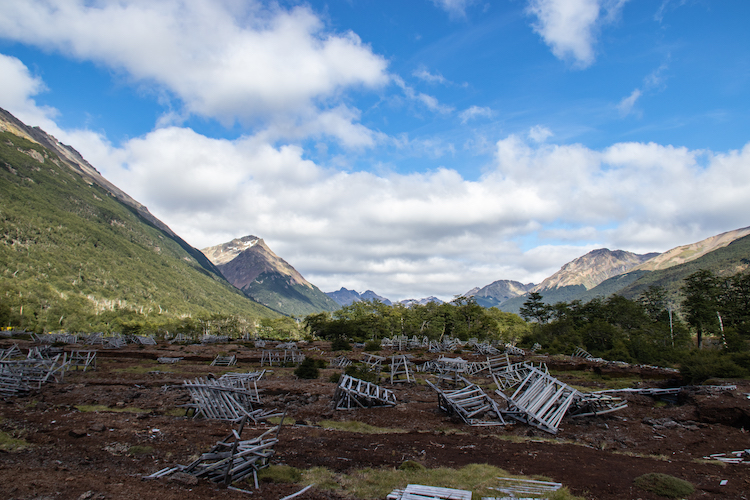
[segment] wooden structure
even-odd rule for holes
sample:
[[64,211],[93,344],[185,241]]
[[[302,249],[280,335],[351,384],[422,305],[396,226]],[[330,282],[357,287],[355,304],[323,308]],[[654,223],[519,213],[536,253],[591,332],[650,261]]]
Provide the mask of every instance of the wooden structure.
[[97,350],[74,350],[69,353],[68,361],[70,367],[75,367],[76,371],[81,367],[85,373],[89,369],[94,370],[96,369],[97,355]]
[[362,362],[367,366],[368,371],[380,372],[382,368],[382,363],[387,358],[369,353],[363,353],[363,358]]
[[333,396],[334,408],[338,410],[361,408],[383,407],[394,406],[397,404],[395,396],[393,392],[387,389],[382,388],[375,384],[355,378],[345,374],[342,374]]
[[405,489],[397,489],[391,492],[386,498],[389,500],[472,500],[472,491],[440,487],[429,486],[413,484],[408,484]]
[[168,467],[148,476],[143,479],[157,479],[178,472],[187,473],[199,478],[205,478],[213,482],[229,485],[252,475],[256,490],[259,486],[257,472],[268,466],[278,440],[281,424],[272,428],[255,438],[245,440],[240,439],[248,417],[244,417],[239,422],[239,427],[222,440],[218,441],[216,445],[187,466],[179,465]]
[[412,364],[408,359],[406,355],[395,355],[391,356],[390,375],[390,380],[391,384],[402,382],[413,382],[414,380],[410,371],[410,365]]
[[450,415],[456,415],[467,424],[473,426],[490,426],[506,424],[501,410],[495,401],[490,398],[481,388],[461,377],[464,387],[453,390],[442,390],[430,382],[426,382],[438,393],[438,407]]
[[525,354],[526,354],[524,350],[513,345],[509,343],[505,343],[505,352],[511,355],[521,356],[525,356]]
[[237,360],[235,355],[227,356],[217,355],[215,359],[212,362],[210,366],[222,366],[227,367],[236,365]]
[[341,368],[345,368],[351,365],[353,361],[349,360],[346,356],[341,355],[333,359],[330,364],[331,367]]
[[490,368],[492,377],[499,390],[505,390],[517,386],[523,382],[532,370],[538,370],[544,373],[548,372],[547,366],[541,362],[537,367],[533,363],[525,362],[509,364],[504,366],[497,364]]
[[298,349],[294,348],[295,349],[286,349],[282,350],[276,349],[262,350],[261,365],[268,364],[268,366],[272,366],[276,364],[280,366],[287,363],[292,363],[296,364],[300,363],[305,359],[305,355]]
[[[534,498],[538,498],[543,495],[543,498],[547,498],[547,496],[554,493],[562,487],[562,483],[553,482],[512,478],[498,477],[499,485],[495,487],[490,486],[489,488],[500,492],[506,495],[504,498],[529,498],[532,494]],[[493,500],[491,499],[483,499],[486,500]]]
[[508,406],[506,414],[518,420],[526,422],[548,432],[555,434],[562,419],[570,406],[580,393],[546,373],[529,365],[529,372],[512,396],[508,397],[501,390],[497,389],[495,393],[507,400]]
[[254,410],[252,406],[260,404],[260,398],[256,387],[236,387],[234,382],[220,379],[214,380],[199,378],[193,381],[184,380],[183,385],[188,391],[193,402],[185,406],[188,412],[194,410],[193,419],[202,416],[206,418],[236,422],[246,417],[256,422],[278,415],[258,409]]

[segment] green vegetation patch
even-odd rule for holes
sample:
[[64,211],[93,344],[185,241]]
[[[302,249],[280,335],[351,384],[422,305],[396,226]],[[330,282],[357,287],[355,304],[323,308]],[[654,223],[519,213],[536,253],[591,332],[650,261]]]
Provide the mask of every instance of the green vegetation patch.
[[[489,488],[498,485],[497,477],[510,477],[507,472],[499,468],[485,464],[471,464],[459,469],[444,468],[430,469],[410,465],[392,469],[378,469],[368,468],[354,471],[350,474],[336,474],[324,468],[313,468],[302,473],[302,483],[307,484],[315,483],[317,489],[339,491],[346,495],[362,499],[385,498],[392,490],[405,488],[409,484],[417,484],[473,491],[473,498],[494,497],[498,495],[498,491]],[[565,487],[548,497],[552,500],[583,500],[579,497],[573,496]],[[540,476],[533,479],[549,480]]]
[[344,421],[340,422],[328,420],[324,420],[317,423],[323,428],[347,432],[353,432],[367,434],[377,434],[400,433],[408,432],[404,429],[396,428],[385,428],[373,426],[359,421]]
[[686,481],[666,474],[658,473],[649,473],[638,477],[634,480],[634,484],[639,488],[656,494],[662,496],[670,498],[678,498],[687,496],[693,493],[695,490],[691,483]]
[[31,444],[24,440],[13,436],[6,432],[0,430],[0,451],[11,452],[20,451],[31,447]]
[[150,446],[146,445],[137,445],[131,446],[128,450],[128,454],[134,456],[149,455],[154,453],[154,448]]
[[270,466],[261,470],[258,474],[259,481],[273,483],[299,483],[302,479],[302,472],[298,469],[294,467],[286,465],[270,465]]

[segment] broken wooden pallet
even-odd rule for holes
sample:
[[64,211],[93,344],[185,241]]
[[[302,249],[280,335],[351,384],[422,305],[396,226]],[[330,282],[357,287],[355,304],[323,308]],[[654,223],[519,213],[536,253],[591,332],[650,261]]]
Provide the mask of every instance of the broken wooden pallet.
[[68,356],[68,361],[69,365],[77,370],[81,367],[85,373],[88,369],[95,370],[96,366],[97,350],[72,350]]
[[275,416],[261,410],[254,410],[253,405],[261,404],[257,388],[235,387],[227,380],[214,380],[198,378],[194,381],[184,380],[183,385],[188,391],[193,402],[185,407],[189,410],[194,409],[194,418],[201,416],[208,418],[236,422],[246,416],[256,422]]
[[387,389],[382,388],[375,384],[355,378],[345,374],[342,374],[333,396],[334,408],[339,410],[359,408],[385,407],[396,405],[396,398],[393,392]]
[[217,355],[215,359],[212,362],[210,366],[232,366],[236,365],[237,361],[236,356],[234,355],[222,356],[224,355]]
[[509,408],[505,413],[518,420],[524,421],[545,431],[555,434],[562,419],[570,406],[580,393],[546,373],[534,367],[529,367],[529,373],[516,390],[512,396],[508,397],[500,389],[496,390],[497,394],[507,400]]
[[406,488],[393,490],[386,498],[389,500],[472,500],[472,492],[467,490],[412,484],[408,484]]
[[467,424],[473,426],[493,426],[506,424],[501,410],[495,401],[490,398],[481,388],[461,377],[464,387],[453,390],[443,390],[429,381],[425,381],[438,393],[438,407],[443,411],[451,415],[456,415]]
[[273,455],[275,446],[278,442],[278,437],[284,418],[283,415],[281,423],[255,438],[242,441],[241,436],[248,417],[242,418],[238,423],[238,429],[234,430],[225,438],[220,441],[206,453],[204,453],[189,465],[178,465],[162,469],[142,479],[156,479],[165,477],[176,472],[184,472],[199,478],[205,478],[213,482],[228,485],[241,480],[252,474],[256,490],[259,486],[257,472],[268,466]]

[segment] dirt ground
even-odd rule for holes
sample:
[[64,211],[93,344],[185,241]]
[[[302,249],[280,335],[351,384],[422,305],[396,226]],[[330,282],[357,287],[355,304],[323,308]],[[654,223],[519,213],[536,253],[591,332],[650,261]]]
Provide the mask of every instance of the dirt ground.
[[[646,396],[628,395],[628,408],[601,417],[565,418],[556,436],[521,423],[498,427],[472,427],[452,420],[437,408],[437,394],[425,383],[392,386],[399,403],[396,407],[337,411],[331,405],[335,384],[328,381],[335,369],[324,369],[317,380],[297,380],[291,368],[272,367],[273,372],[258,383],[264,408],[288,411],[272,463],[290,465],[304,470],[319,465],[342,474],[366,467],[395,468],[406,460],[415,460],[429,468],[484,463],[500,467],[512,474],[541,475],[564,484],[575,494],[590,499],[662,499],[632,485],[634,478],[649,472],[661,472],[687,480],[697,488],[689,499],[750,499],[750,463],[729,465],[703,460],[704,456],[750,448],[750,381],[732,381],[738,389],[714,394],[687,394],[672,405]],[[251,498],[278,499],[298,491],[302,486],[264,483],[251,495],[221,488],[204,480],[193,486],[165,479],[145,481],[141,477],[176,463],[186,464],[230,432],[231,423],[187,418],[178,409],[190,400],[181,382],[211,373],[218,376],[226,371],[252,371],[260,368],[261,350],[240,344],[179,346],[161,343],[157,346],[130,346],[115,350],[99,350],[96,371],[69,371],[62,383],[50,383],[26,396],[0,400],[0,430],[29,442],[29,448],[10,452],[0,450],[0,499],[215,499]],[[650,368],[606,369],[578,361],[549,360],[548,365],[557,378],[572,385],[606,388],[606,381],[626,377],[642,387],[660,387],[676,383],[674,373]],[[323,420],[353,420],[379,427],[399,429],[402,433],[364,434],[326,429],[317,424]],[[302,347],[306,355],[331,360],[336,356],[324,342]],[[208,366],[220,352],[235,354],[239,364],[230,370]],[[344,499],[341,494],[312,488],[297,499]],[[157,364],[157,356],[184,357],[175,365]],[[414,351],[414,361],[420,362],[438,355]],[[115,411],[91,411],[83,405],[103,405]],[[479,376],[473,381],[489,389],[492,380]],[[465,351],[461,358],[479,361],[485,359]],[[360,350],[345,354],[351,359],[362,359]],[[262,427],[244,432],[243,438],[262,432]],[[0,348],[10,347],[14,341],[2,340]],[[23,350],[32,344],[16,341]]]

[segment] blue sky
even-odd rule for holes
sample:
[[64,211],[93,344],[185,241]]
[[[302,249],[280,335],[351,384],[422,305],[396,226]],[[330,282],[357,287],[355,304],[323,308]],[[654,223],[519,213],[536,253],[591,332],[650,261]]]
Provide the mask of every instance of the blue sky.
[[406,2],[363,0],[300,1],[162,1],[0,0],[0,106],[77,148],[101,173],[142,203],[194,246],[201,248],[250,234],[259,236],[320,289],[369,289],[395,300],[433,295],[446,299],[503,278],[537,283],[572,259],[601,246],[638,252],[662,251],[750,224],[750,100],[750,4],[744,1],[638,0],[413,0]]

